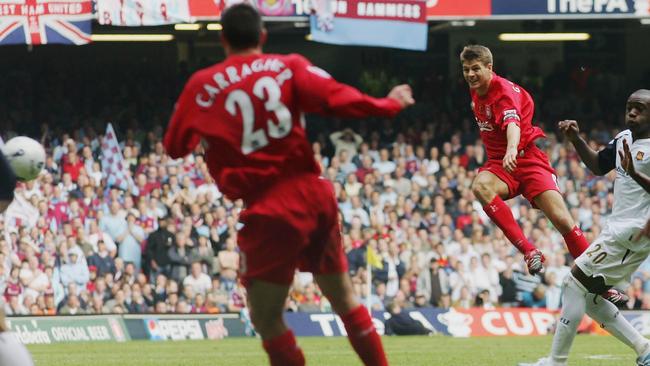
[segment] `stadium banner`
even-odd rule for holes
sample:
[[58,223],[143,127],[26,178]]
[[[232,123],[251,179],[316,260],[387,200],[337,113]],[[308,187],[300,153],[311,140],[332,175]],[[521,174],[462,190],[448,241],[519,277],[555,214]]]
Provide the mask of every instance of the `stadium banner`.
[[0,0],[0,45],[27,44],[31,45],[54,44],[82,45],[90,42],[91,26],[93,7],[91,0]]
[[544,309],[520,308],[501,308],[489,310],[480,308],[462,309],[452,309],[447,313],[443,315],[443,323],[447,324],[448,332],[455,337],[492,336],[513,336],[546,335],[556,321],[555,313]]
[[492,14],[497,16],[501,15],[512,16],[511,18],[520,18],[524,16],[540,17],[539,16],[579,18],[596,17],[605,17],[609,18],[618,17],[642,17],[650,15],[650,0],[529,0],[525,1],[515,0],[492,0]]
[[229,337],[242,337],[247,335],[245,324],[239,318],[238,314],[216,315],[206,315],[197,314],[193,315],[181,315],[149,316],[145,315],[137,316],[128,316],[124,321],[131,338],[135,340],[150,340],[155,341],[202,340],[206,339],[217,340]]
[[39,317],[19,318],[7,317],[7,323],[9,328],[23,344],[47,344],[63,342],[69,343],[74,342],[111,341],[122,342],[130,340],[129,335],[125,328],[123,320],[118,316],[69,316],[65,317]]
[[405,0],[377,1],[352,0],[342,1],[321,0],[317,5],[316,14],[310,17],[311,35],[313,40],[318,42],[341,45],[375,46],[424,51],[427,47],[428,28],[426,14],[425,2],[417,0]]
[[170,0],[96,0],[97,11],[96,16],[99,23],[103,25],[124,26],[151,26],[167,24],[190,22],[190,16],[189,5],[187,0],[178,1]]
[[[491,0],[474,0],[471,2],[467,1],[447,0],[428,0],[426,3],[426,15],[429,20],[452,18],[470,18],[485,17],[491,14]],[[311,15],[312,11],[319,0],[255,0],[250,2],[257,7],[261,14],[267,17],[267,21],[276,18],[284,20],[287,17],[303,17]],[[190,13],[193,18],[201,20],[218,20],[222,10],[226,7],[241,0],[192,0],[190,3]],[[346,0],[336,0],[338,6],[348,5]]]
[[[298,336],[323,336],[327,337],[336,336],[346,336],[347,334],[343,323],[339,316],[333,313],[312,313],[290,312],[285,314],[284,318],[288,325],[294,332]],[[419,308],[417,309],[405,309],[411,318],[419,322],[426,328],[437,334],[450,335],[445,324],[441,322],[440,317],[448,312],[447,310],[435,308]],[[384,322],[390,318],[390,314],[386,312],[372,311],[373,322],[379,334],[385,334],[385,327]]]

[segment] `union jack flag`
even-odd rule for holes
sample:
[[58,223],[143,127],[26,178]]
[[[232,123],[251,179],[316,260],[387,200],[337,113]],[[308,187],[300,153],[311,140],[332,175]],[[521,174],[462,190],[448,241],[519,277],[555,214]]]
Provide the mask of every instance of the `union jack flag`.
[[81,45],[90,42],[92,11],[92,0],[0,0],[0,45],[17,44],[27,44],[36,45],[52,43]]

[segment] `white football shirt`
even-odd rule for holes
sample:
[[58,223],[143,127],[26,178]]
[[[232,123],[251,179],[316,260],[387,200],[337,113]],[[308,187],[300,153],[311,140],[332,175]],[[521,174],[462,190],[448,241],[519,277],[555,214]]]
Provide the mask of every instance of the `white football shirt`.
[[637,251],[650,244],[649,240],[641,240],[637,242],[630,241],[645,225],[650,217],[650,194],[627,174],[621,165],[621,160],[618,152],[623,150],[623,140],[627,141],[636,170],[650,177],[650,138],[633,140],[631,130],[625,130],[618,134],[612,142],[604,149],[599,152],[599,164],[601,171],[605,172],[615,169],[617,174],[614,185],[614,203],[611,215],[607,219],[603,231],[613,236],[623,246],[633,251]]
[[31,356],[25,346],[19,341],[14,333],[10,332],[0,332],[0,366],[34,366]]

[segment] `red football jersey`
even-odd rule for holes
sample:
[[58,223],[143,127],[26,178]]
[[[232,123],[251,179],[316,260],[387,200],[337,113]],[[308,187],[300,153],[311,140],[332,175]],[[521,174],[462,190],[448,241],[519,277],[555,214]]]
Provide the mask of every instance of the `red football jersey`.
[[323,70],[310,64],[306,59],[299,55],[254,54],[230,56],[223,62],[197,72],[191,77],[180,96],[164,139],[164,144],[168,154],[174,158],[181,157],[191,152],[203,137],[207,145],[205,158],[211,174],[220,190],[231,199],[242,198],[249,201],[282,177],[303,173],[320,173],[305,131],[303,112],[354,118],[373,116],[393,117],[402,109],[396,100],[387,98],[377,99],[363,94],[356,89],[337,82]]
[[472,101],[472,109],[479,128],[482,141],[486,148],[488,158],[502,160],[507,150],[507,126],[511,123],[515,123],[521,128],[521,136],[518,148],[522,149],[538,138],[546,136],[540,128],[532,125],[532,120],[534,112],[534,102],[529,93],[521,87],[508,80],[497,75],[494,73],[487,94],[480,97],[475,90],[470,90]]

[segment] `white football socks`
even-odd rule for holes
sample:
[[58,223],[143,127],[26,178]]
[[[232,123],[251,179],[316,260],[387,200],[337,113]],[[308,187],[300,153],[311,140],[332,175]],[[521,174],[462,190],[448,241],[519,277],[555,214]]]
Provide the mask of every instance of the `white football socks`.
[[650,342],[633,327],[620,313],[616,306],[599,295],[589,293],[572,275],[568,275],[563,285],[562,309],[561,316],[557,324],[556,331],[554,335],[551,352],[551,359],[554,364],[565,365],[580,322],[586,312],[594,320],[600,323],[602,327],[619,340],[634,350],[639,357],[650,353]]
[[638,356],[642,356],[650,352],[650,345],[647,339],[636,330],[622,315],[619,310],[615,305],[598,295],[588,294],[586,304],[586,312],[591,318],[600,323],[602,327],[619,340],[631,348],[634,349]]
[[562,307],[561,316],[557,323],[556,330],[553,339],[551,351],[551,360],[554,365],[566,365],[571,347],[577,332],[577,328],[581,321],[586,311],[586,299],[587,291],[574,279],[572,275],[568,275],[563,284]]

